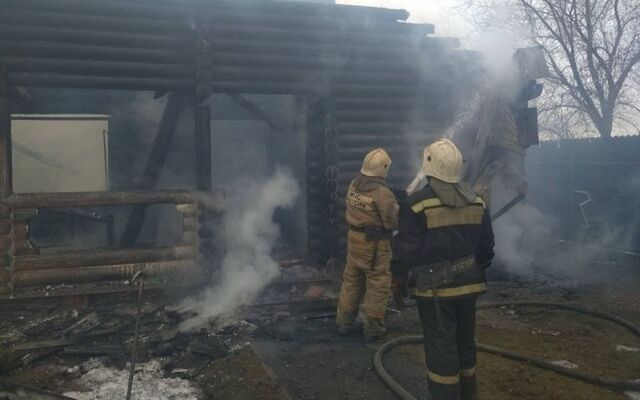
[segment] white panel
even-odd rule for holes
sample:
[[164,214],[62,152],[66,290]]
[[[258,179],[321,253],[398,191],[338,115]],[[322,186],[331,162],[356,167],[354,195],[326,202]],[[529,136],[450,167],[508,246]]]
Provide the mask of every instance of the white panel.
[[13,189],[15,193],[104,191],[108,189],[107,145],[108,117],[96,115],[13,115],[12,122]]

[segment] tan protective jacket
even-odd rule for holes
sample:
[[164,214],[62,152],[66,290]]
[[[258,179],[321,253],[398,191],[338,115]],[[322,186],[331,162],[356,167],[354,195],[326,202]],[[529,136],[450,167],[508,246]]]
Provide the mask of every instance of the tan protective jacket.
[[391,231],[396,230],[398,226],[398,213],[399,207],[394,195],[385,185],[383,178],[377,177],[371,177],[360,174],[350,184],[346,199],[346,220],[349,225],[359,228],[374,226],[382,228]]

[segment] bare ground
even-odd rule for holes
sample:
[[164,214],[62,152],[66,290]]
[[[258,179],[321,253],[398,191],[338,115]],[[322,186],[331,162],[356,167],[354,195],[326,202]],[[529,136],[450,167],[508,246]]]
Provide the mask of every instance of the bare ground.
[[[366,344],[357,336],[342,338],[334,333],[332,317],[306,320],[303,315],[284,316],[266,321],[252,321],[259,327],[245,338],[252,344],[232,350],[227,356],[215,358],[192,378],[201,389],[205,399],[227,400],[264,399],[269,400],[396,399],[395,395],[385,387],[373,369],[372,358],[380,343]],[[555,361],[565,361],[577,365],[579,370],[613,378],[640,379],[640,352],[618,351],[617,344],[640,349],[640,340],[614,324],[575,313],[529,307],[483,310],[478,313],[478,341]],[[480,353],[479,358],[480,398],[493,400],[524,399],[548,400],[565,399],[586,400],[591,399],[624,400],[624,394],[574,380],[518,362],[510,361],[498,356]],[[637,265],[632,265],[631,272],[615,279],[577,285],[550,283],[534,287],[511,284],[492,285],[483,302],[522,300],[548,301],[579,305],[614,314],[640,325],[640,272]],[[67,391],[72,383],[65,369],[83,362],[81,358],[57,353],[6,373],[1,378],[59,393]],[[393,350],[384,361],[389,372],[419,399],[427,399],[422,346],[403,346]],[[388,338],[421,332],[415,308],[409,308],[401,313],[390,312],[388,316]],[[54,331],[68,326],[69,316],[58,320],[54,318],[43,324],[29,328],[33,335],[46,336],[47,329]],[[0,337],[3,348],[7,349],[18,342],[5,318]],[[22,313],[4,310],[4,317],[15,317]],[[125,356],[119,363],[124,366]]]

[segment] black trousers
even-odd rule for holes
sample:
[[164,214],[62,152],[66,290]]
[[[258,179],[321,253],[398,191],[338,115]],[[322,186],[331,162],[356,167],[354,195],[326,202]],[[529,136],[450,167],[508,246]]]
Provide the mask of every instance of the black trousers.
[[471,296],[457,299],[439,299],[442,317],[443,331],[439,330],[434,301],[429,298],[417,297],[417,303],[423,330],[425,355],[429,388],[432,400],[477,400],[477,384],[475,372],[476,360],[475,333],[476,303],[477,297]]

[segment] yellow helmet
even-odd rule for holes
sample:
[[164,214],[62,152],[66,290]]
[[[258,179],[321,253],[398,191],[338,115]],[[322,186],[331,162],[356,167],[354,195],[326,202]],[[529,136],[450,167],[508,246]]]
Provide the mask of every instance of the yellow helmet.
[[461,179],[463,164],[463,160],[462,155],[454,143],[448,139],[440,139],[425,148],[423,158],[422,168],[421,170],[424,175],[433,177],[445,182],[452,183],[459,183]]
[[388,154],[385,150],[380,148],[372,151],[367,154],[364,159],[360,172],[364,175],[374,177],[387,177],[391,163],[391,159]]

